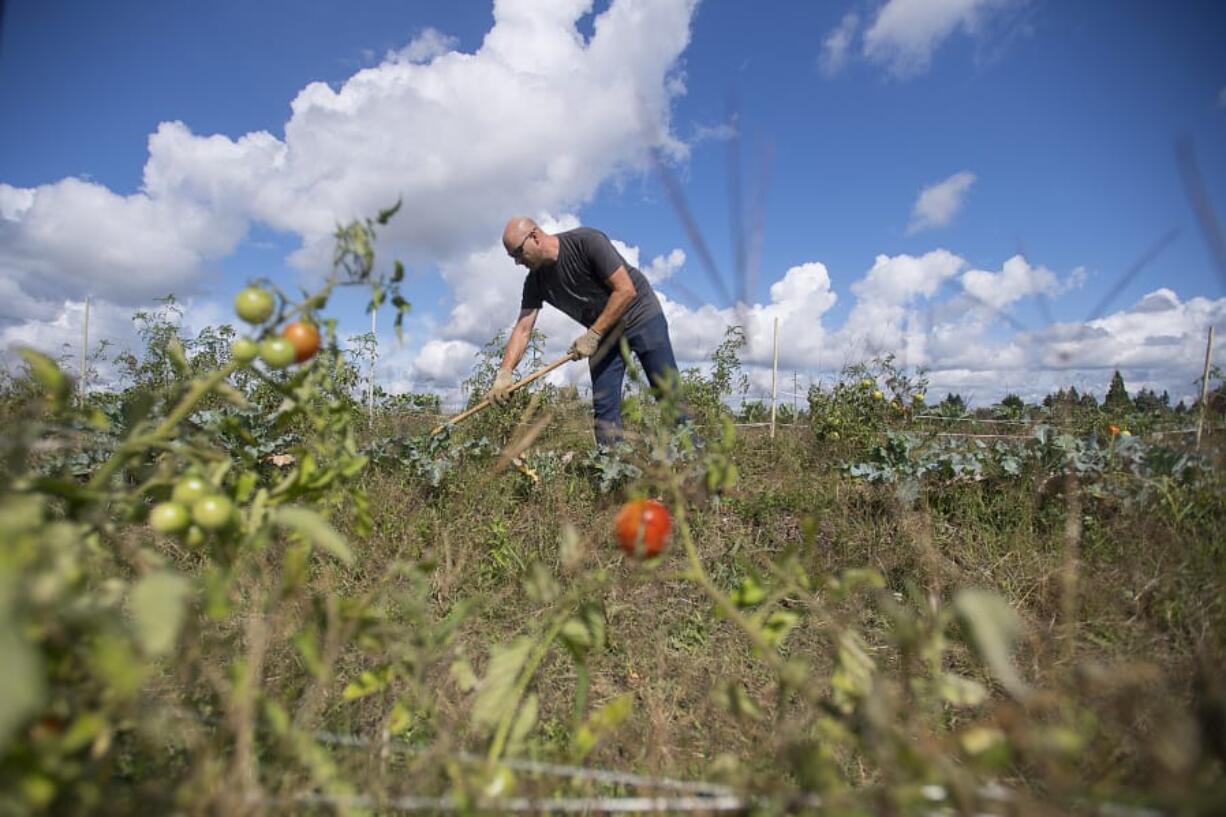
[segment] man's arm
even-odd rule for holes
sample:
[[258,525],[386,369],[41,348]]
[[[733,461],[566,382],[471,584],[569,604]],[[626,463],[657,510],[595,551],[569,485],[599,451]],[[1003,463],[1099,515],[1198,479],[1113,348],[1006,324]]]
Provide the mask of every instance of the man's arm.
[[501,369],[508,372],[512,372],[524,355],[540,309],[522,309],[508,340],[501,365]]
[[604,309],[590,328],[604,338],[630,306],[636,295],[636,288],[624,265],[619,267],[605,280],[611,289],[610,296]]
[[510,399],[509,388],[514,383],[513,370],[521,359],[527,347],[539,309],[522,309],[509,337],[502,362],[488,394],[489,399],[495,404],[503,405]]

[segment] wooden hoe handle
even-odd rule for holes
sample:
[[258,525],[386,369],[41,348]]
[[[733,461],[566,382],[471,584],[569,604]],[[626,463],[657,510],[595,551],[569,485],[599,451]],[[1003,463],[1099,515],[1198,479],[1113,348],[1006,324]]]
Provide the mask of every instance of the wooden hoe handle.
[[[578,355],[572,351],[560,358],[509,386],[506,394],[510,394],[544,376],[559,367],[573,360],[578,359]],[[481,411],[491,404],[491,400],[487,397],[477,404],[459,414],[452,417],[438,426],[431,433],[431,437],[440,433],[448,426],[456,424]]]

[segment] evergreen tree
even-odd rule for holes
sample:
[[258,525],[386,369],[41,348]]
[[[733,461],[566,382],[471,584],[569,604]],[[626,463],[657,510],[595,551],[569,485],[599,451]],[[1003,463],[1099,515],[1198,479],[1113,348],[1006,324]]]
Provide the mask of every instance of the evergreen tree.
[[1005,396],[1000,402],[1000,406],[1012,413],[1020,414],[1025,408],[1025,403],[1019,395],[1012,393]]
[[1127,392],[1123,377],[1118,369],[1114,373],[1109,389],[1103,403],[1103,407],[1108,410],[1127,411],[1133,409],[1133,404]]
[[966,412],[966,405],[964,400],[960,394],[948,393],[939,405],[939,407],[944,412],[961,414]]
[[1155,392],[1147,388],[1142,388],[1135,397],[1134,402],[1137,411],[1147,413],[1160,413],[1169,405]]

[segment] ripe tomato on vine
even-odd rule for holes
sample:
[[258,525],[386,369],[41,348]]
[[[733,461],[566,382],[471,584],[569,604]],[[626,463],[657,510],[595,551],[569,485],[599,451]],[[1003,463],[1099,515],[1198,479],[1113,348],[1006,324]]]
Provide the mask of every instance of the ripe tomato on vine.
[[671,531],[671,517],[667,508],[656,499],[637,499],[623,504],[616,517],[615,525],[619,546],[629,555],[641,558],[651,558],[662,552],[666,544]]
[[282,337],[289,341],[294,348],[297,362],[302,363],[312,358],[318,351],[320,344],[320,334],[318,328],[313,324],[302,321],[294,321],[285,326],[282,332]]

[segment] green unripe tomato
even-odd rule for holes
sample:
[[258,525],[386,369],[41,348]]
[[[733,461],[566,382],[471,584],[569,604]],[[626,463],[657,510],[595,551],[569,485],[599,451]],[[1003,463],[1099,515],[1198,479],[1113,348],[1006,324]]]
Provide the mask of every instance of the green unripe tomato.
[[275,303],[273,295],[266,290],[256,287],[246,287],[235,296],[234,305],[236,313],[242,320],[252,324],[260,324],[266,321],[273,314]]
[[158,532],[167,534],[178,533],[186,529],[191,521],[187,507],[179,502],[170,501],[158,504],[151,511],[149,521],[152,528]]
[[217,530],[227,526],[232,521],[234,510],[233,502],[223,495],[217,494],[203,497],[195,502],[192,506],[192,518],[198,526],[207,530]]
[[189,475],[179,480],[172,492],[172,501],[189,506],[199,499],[214,492],[212,486],[199,476]]
[[254,341],[248,338],[239,338],[232,343],[231,350],[232,356],[238,363],[247,364],[254,360],[258,355],[260,350],[258,344]]
[[297,355],[295,348],[290,341],[282,337],[275,337],[265,340],[260,346],[260,357],[271,369],[283,369],[296,361]]
[[193,524],[188,527],[184,538],[187,545],[194,548],[203,545],[205,538],[205,532],[197,525]]

